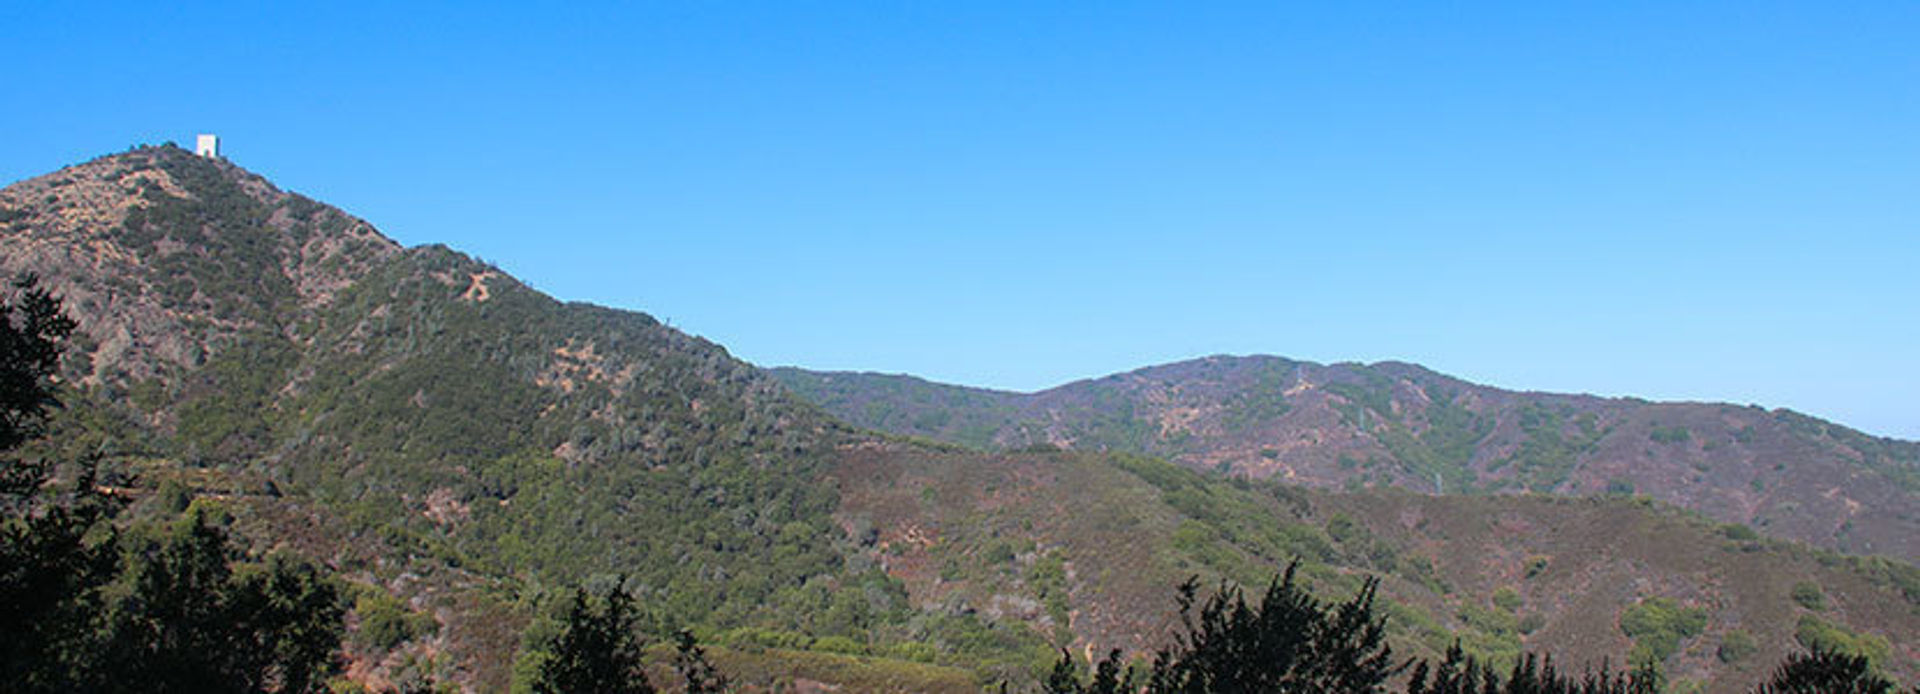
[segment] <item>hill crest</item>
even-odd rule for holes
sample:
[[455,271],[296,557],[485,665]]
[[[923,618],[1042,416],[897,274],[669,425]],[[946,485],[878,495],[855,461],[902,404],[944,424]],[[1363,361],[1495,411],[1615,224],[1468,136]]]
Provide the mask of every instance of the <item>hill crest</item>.
[[1404,362],[1318,364],[1269,356],[1215,356],[1138,369],[1025,394],[939,384],[908,376],[774,369],[773,374],[803,396],[856,425],[992,450],[1010,450],[1040,444],[1072,449],[1122,451],[1163,456],[1189,467],[1331,488],[1389,485],[1430,493],[1640,494],[1773,534],[1851,552],[1920,558],[1920,443],[1875,437],[1791,411],[1712,403],[1661,403],[1637,399],[1508,390],[1471,383]]

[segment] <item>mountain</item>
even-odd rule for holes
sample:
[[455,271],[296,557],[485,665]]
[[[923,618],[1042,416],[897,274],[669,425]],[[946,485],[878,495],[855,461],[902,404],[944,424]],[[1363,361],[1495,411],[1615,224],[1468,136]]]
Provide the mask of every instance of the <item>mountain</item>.
[[1879,554],[1912,561],[1920,557],[1920,443],[1876,437],[1791,411],[1708,403],[1657,403],[1636,399],[1509,391],[1471,383],[1403,363],[1324,365],[1263,356],[1220,356],[1158,366],[1026,394],[943,385],[905,376],[776,369],[772,373],[796,392],[855,425],[991,450],[1010,450],[1040,444],[1079,450],[1121,451],[1162,456],[1193,468],[1340,490],[1385,485],[1432,493],[1640,494],[1727,522],[1748,524],[1768,534],[1858,554]]
[[[1074,449],[985,452],[860,429],[797,396],[771,374],[640,313],[555,301],[493,267],[441,246],[403,248],[352,215],[286,191],[230,163],[166,146],[137,148],[0,188],[0,273],[37,272],[77,320],[49,451],[101,458],[104,484],[133,499],[135,520],[190,503],[217,507],[252,548],[292,550],[324,564],[353,587],[347,677],[378,692],[425,672],[473,691],[507,691],[572,587],[624,580],[646,608],[653,636],[689,625],[737,682],[756,688],[945,692],[1035,682],[1063,645],[1081,653],[1121,646],[1136,654],[1165,642],[1181,579],[1264,581],[1296,555],[1316,593],[1344,597],[1367,575],[1380,575],[1398,654],[1431,657],[1457,635],[1472,652],[1509,660],[1520,648],[1549,649],[1567,663],[1622,662],[1637,648],[1710,691],[1740,691],[1791,649],[1818,642],[1869,653],[1897,677],[1920,678],[1920,572],[1900,561],[1840,554],[1758,536],[1644,499],[1412,495],[1386,485],[1338,492],[1295,484],[1283,473],[1254,479],[1200,473],[1122,450],[1137,421],[1087,406],[1091,430],[1000,441],[1001,449],[1055,441]],[[1385,401],[1333,410],[1371,423],[1397,408],[1413,442],[1434,448],[1457,406],[1416,408],[1393,387]],[[1282,400],[1238,404],[1255,422],[1295,416],[1311,407],[1282,380]],[[928,392],[1016,405],[1022,396],[923,385]],[[1375,462],[1370,471],[1385,480],[1398,463]],[[1249,462],[1296,464],[1277,451]],[[1647,631],[1675,619],[1701,627]]]
[[[181,481],[259,516],[266,542],[302,544],[367,581],[399,586],[432,569],[454,584],[488,584],[511,595],[612,574],[624,575],[669,623],[783,623],[789,603],[818,599],[851,579],[832,545],[833,490],[817,473],[842,428],[724,349],[665,327],[644,314],[556,302],[491,267],[443,247],[401,248],[358,219],[278,188],[238,167],[168,146],[138,148],[13,185],[0,192],[0,272],[36,272],[80,324],[65,372],[72,387],[56,439],[76,452],[105,452],[110,478]],[[503,683],[512,663],[497,652],[475,660],[472,681]]]

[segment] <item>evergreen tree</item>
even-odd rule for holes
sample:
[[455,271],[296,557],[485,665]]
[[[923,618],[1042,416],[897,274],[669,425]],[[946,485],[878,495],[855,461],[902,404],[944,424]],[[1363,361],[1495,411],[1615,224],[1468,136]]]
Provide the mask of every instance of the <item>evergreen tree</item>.
[[1060,648],[1060,657],[1042,684],[1042,690],[1047,694],[1083,694],[1084,689],[1081,685],[1077,667],[1071,653],[1064,648]]
[[1296,585],[1297,560],[1270,584],[1261,603],[1251,606],[1238,589],[1224,585],[1194,613],[1195,581],[1182,584],[1178,598],[1185,630],[1173,646],[1158,651],[1148,681],[1149,693],[1264,692],[1362,693],[1383,691],[1384,681],[1396,672],[1384,635],[1384,618],[1373,611],[1377,580],[1368,579],[1353,598],[1337,605],[1325,606]]
[[1789,656],[1776,670],[1772,677],[1756,690],[1756,694],[1895,694],[1895,684],[1874,673],[1867,657],[1820,650],[1809,653],[1796,653]]
[[577,588],[563,630],[547,645],[550,657],[540,665],[532,690],[541,694],[651,694],[654,690],[646,677],[642,664],[642,650],[635,634],[635,617],[631,597],[617,584],[605,599],[603,609],[593,609],[585,589]]
[[704,650],[699,647],[691,631],[683,629],[676,633],[676,644],[675,669],[685,682],[685,694],[718,694],[728,689],[728,682],[706,658]]
[[[36,512],[0,519],[0,635],[0,678],[13,691],[66,691],[99,656],[93,628],[101,612],[99,589],[113,581],[120,567],[114,528],[101,520],[110,517],[115,505],[101,495],[85,493],[72,503],[50,504]],[[85,467],[74,487],[91,491],[93,482]]]
[[98,658],[91,629],[100,611],[97,590],[115,577],[118,563],[113,527],[100,522],[114,514],[115,503],[94,491],[93,465],[82,464],[66,499],[43,488],[49,473],[47,464],[13,457],[16,447],[42,434],[46,410],[56,406],[54,378],[63,345],[75,324],[60,311],[57,299],[38,287],[33,275],[21,275],[11,283],[12,292],[0,306],[0,457],[0,549],[0,635],[0,678],[11,691],[67,691]]
[[1121,694],[1128,691],[1127,684],[1132,674],[1131,667],[1124,670],[1121,663],[1122,651],[1114,648],[1096,667],[1091,683],[1084,686],[1080,683],[1077,664],[1070,653],[1063,647],[1060,658],[1046,680],[1042,683],[1043,691],[1049,694]]
[[1087,694],[1122,694],[1127,691],[1127,683],[1133,672],[1130,667],[1123,672],[1121,662],[1122,651],[1114,648],[1096,667],[1093,679],[1087,690]]
[[336,669],[344,608],[333,584],[309,566],[277,555],[261,565],[235,565],[241,558],[220,529],[208,523],[204,510],[195,506],[161,538],[129,549],[126,596],[109,606],[107,641],[95,684],[105,691],[185,692],[303,692],[319,690],[326,675]]
[[1504,682],[1493,670],[1462,651],[1456,641],[1437,666],[1423,661],[1416,665],[1408,684],[1407,694],[1656,694],[1660,691],[1658,674],[1648,667],[1629,673],[1611,672],[1604,666],[1579,678],[1561,675],[1550,658],[1527,654],[1518,661]]
[[[57,405],[51,380],[59,365],[62,343],[72,332],[76,324],[60,310],[58,299],[39,287],[35,276],[26,273],[12,281],[13,296],[0,307],[0,452],[6,452],[39,435],[47,409]],[[4,490],[15,494],[31,491],[33,487],[19,488],[15,470],[9,469]]]

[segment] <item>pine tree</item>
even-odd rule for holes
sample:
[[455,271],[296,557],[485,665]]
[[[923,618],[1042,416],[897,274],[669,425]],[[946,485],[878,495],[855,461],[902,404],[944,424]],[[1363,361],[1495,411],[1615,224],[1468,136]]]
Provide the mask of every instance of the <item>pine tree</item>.
[[548,646],[550,657],[540,665],[533,690],[541,694],[651,694],[655,691],[645,675],[642,663],[642,651],[635,632],[636,617],[631,597],[617,585],[607,596],[601,609],[593,609],[586,590],[577,587],[563,630]]
[[1895,694],[1895,684],[1874,673],[1867,657],[1820,650],[1809,653],[1796,653],[1789,656],[1776,670],[1772,677],[1756,690],[1756,694]]
[[1260,604],[1249,604],[1238,588],[1224,585],[1194,613],[1196,581],[1190,580],[1179,588],[1178,600],[1185,630],[1173,646],[1157,652],[1148,680],[1149,693],[1262,692],[1367,693],[1383,691],[1384,682],[1397,671],[1384,638],[1384,617],[1375,614],[1374,603],[1378,580],[1368,579],[1354,598],[1336,605],[1324,605],[1296,585],[1297,560],[1270,584]]
[[1123,694],[1126,690],[1126,685],[1132,674],[1130,666],[1123,672],[1120,661],[1122,654],[1121,649],[1113,649],[1108,653],[1107,657],[1096,666],[1093,680],[1087,688],[1087,694]]
[[1042,691],[1046,694],[1083,694],[1084,690],[1080,683],[1078,669],[1071,653],[1064,648],[1060,648],[1060,657],[1047,677],[1042,683]]
[[699,647],[691,631],[683,629],[676,633],[676,642],[675,669],[685,682],[685,694],[718,694],[728,689],[728,682],[706,658],[704,650]]
[[[11,451],[40,433],[46,410],[57,405],[51,379],[58,369],[62,343],[73,331],[76,323],[60,310],[58,299],[39,287],[36,276],[25,274],[12,281],[14,296],[0,307],[0,452]],[[14,471],[9,469],[5,491],[16,493],[31,491],[32,487],[19,489]]]
[[116,504],[94,491],[93,465],[82,464],[66,499],[44,489],[49,473],[46,463],[12,457],[16,447],[42,434],[46,411],[58,405],[53,381],[64,342],[76,325],[60,311],[58,299],[38,287],[34,276],[24,274],[11,282],[12,293],[0,307],[0,457],[0,553],[0,641],[0,679],[10,691],[63,691],[71,689],[98,655],[91,630],[100,611],[98,589],[113,580],[117,572],[116,531],[101,521],[112,516]]

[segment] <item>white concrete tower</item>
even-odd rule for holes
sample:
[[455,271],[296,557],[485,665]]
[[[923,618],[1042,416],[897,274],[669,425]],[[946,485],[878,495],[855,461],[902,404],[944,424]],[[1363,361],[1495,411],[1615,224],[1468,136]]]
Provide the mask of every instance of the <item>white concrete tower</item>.
[[196,154],[203,157],[212,158],[216,159],[220,158],[218,136],[214,134],[198,134],[196,142]]

